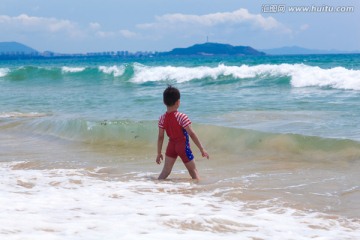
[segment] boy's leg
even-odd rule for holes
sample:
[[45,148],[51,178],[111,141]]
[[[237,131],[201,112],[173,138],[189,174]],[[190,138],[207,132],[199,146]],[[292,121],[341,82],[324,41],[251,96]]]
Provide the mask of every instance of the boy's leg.
[[192,178],[193,179],[200,180],[198,172],[196,168],[195,161],[193,160],[191,161],[190,161],[186,163],[185,164],[186,167],[189,173]]
[[166,179],[169,175],[170,174],[176,160],[176,158],[172,158],[167,156],[165,156],[165,161],[163,169],[161,173],[158,178],[159,180],[164,179]]

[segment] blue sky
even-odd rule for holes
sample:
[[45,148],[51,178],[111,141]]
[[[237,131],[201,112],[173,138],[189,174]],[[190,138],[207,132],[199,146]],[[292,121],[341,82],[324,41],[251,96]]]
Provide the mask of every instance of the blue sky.
[[[112,51],[126,50],[131,51],[166,51],[176,47],[185,47],[198,43],[204,43],[208,36],[209,42],[216,42],[250,46],[259,49],[263,49],[297,45],[306,48],[328,50],[333,49],[351,51],[360,49],[360,1],[356,0],[245,0],[0,0],[0,41],[15,41],[23,43],[41,51],[48,50],[65,53]],[[311,12],[290,12],[292,6],[315,7]],[[351,11],[341,8],[336,11],[336,7],[352,7]]]

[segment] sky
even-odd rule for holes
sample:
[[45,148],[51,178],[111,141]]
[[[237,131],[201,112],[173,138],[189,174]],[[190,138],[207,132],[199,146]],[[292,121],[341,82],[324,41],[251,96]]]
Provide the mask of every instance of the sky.
[[253,47],[257,49],[268,49],[289,46],[298,46],[311,49],[353,51],[360,50],[360,1],[356,0],[225,0],[0,0],[0,42],[16,41],[27,45],[39,51],[52,51],[62,53],[78,53],[112,51],[168,51],[177,47],[186,47],[206,41]]

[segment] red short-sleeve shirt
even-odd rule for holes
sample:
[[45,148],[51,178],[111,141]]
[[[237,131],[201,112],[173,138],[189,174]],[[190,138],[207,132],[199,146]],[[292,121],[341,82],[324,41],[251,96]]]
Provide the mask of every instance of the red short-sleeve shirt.
[[161,116],[160,117],[159,122],[158,124],[159,128],[165,129],[166,132],[168,136],[171,141],[175,141],[180,140],[185,138],[183,131],[184,127],[185,128],[192,123],[191,122],[187,115],[183,113],[181,113],[177,111],[172,111],[174,112],[167,112]]

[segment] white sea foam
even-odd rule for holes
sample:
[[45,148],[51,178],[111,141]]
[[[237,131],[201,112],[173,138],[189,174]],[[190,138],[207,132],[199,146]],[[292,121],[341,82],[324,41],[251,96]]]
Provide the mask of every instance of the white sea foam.
[[293,69],[289,68],[292,79],[291,83],[295,87],[306,87],[310,86],[329,87],[337,89],[360,90],[360,70],[350,70],[343,67],[337,67],[329,69],[323,69],[319,67],[313,67],[305,65],[299,65]]
[[123,75],[125,71],[125,67],[123,66],[117,66],[113,65],[115,66],[109,66],[111,67],[105,66],[99,66],[99,71],[100,71],[106,74],[111,74],[116,77]]
[[237,66],[228,66],[221,64],[215,67],[199,66],[201,67],[179,67],[169,66],[151,67],[138,64],[134,66],[134,75],[131,81],[139,83],[150,81],[175,80],[180,83],[196,79],[201,79],[206,78],[217,79],[221,76],[228,76],[239,79],[254,78],[262,78],[283,76],[291,78],[291,85],[294,87],[307,87],[311,86],[326,87],[341,89],[360,90],[360,70],[352,70],[341,67],[337,67],[328,69],[324,69],[317,66],[312,66],[301,64],[281,64],[277,65],[269,64],[264,64],[252,66],[245,65]]
[[0,163],[0,186],[1,192],[0,199],[2,216],[0,220],[0,238],[9,239],[118,239],[194,239],[198,238],[205,239],[337,239],[357,239],[360,234],[360,222],[349,219],[313,212],[307,212],[281,206],[277,206],[278,200],[259,201],[253,202],[234,201],[222,199],[220,192],[229,192],[228,187],[224,189],[206,190],[206,186],[185,181],[174,182],[170,181],[157,182],[141,175],[133,174],[121,176],[115,181],[104,180],[103,174],[98,174],[96,170],[66,169],[42,170],[20,169],[16,170],[19,163]]
[[81,72],[85,70],[85,67],[69,67],[63,66],[62,68],[62,72],[65,73],[74,73]]
[[2,112],[4,113],[0,113],[0,118],[25,118],[42,117],[49,115],[45,113],[31,112],[26,113],[18,112]]
[[5,76],[9,73],[10,69],[6,68],[0,68],[0,77],[4,77]]
[[200,79],[210,77],[214,79],[221,75],[224,69],[220,66],[216,68],[206,67],[204,66],[192,68],[184,67],[162,66],[156,67],[150,67],[139,64],[135,64],[134,67],[134,76],[132,79],[132,81],[139,83],[150,81],[172,80],[176,80],[178,82],[184,82],[189,81],[193,79]]

